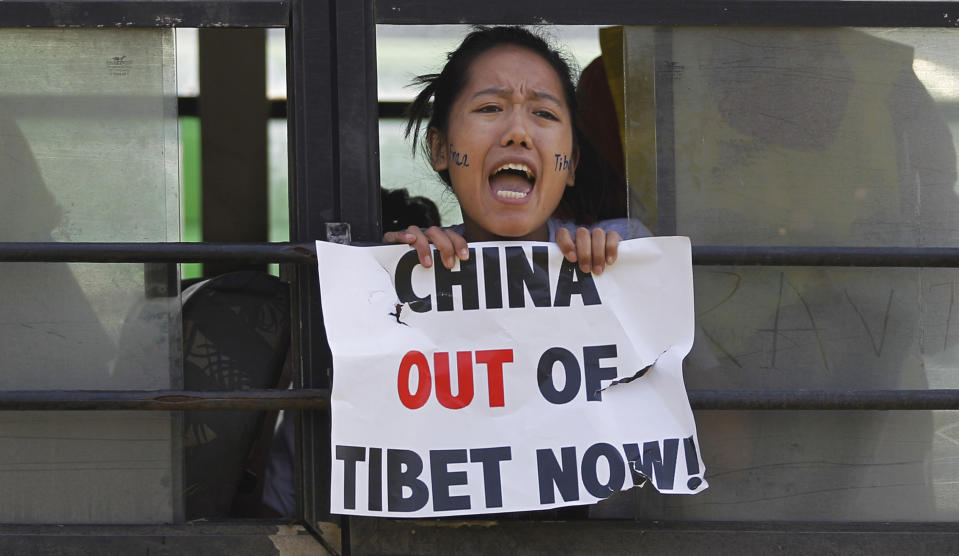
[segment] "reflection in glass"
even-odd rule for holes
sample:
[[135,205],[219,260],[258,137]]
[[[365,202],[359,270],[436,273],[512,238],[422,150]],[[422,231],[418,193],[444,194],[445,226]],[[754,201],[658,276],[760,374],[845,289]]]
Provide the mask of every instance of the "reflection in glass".
[[[625,29],[627,158],[632,198],[643,200],[647,223],[659,233],[689,235],[695,245],[950,246],[959,238],[959,198],[955,193],[956,150],[945,114],[913,71],[914,59],[952,51],[959,36],[945,31],[930,37],[906,31],[871,32],[847,29],[726,28]],[[957,386],[952,270],[803,268],[703,268],[696,268],[697,339],[685,369],[688,388],[748,389],[915,389]],[[929,412],[700,412],[698,425],[712,488],[697,497],[636,497],[636,514],[643,518],[889,520],[956,519],[954,493],[956,442],[948,431],[954,418]],[[951,62],[941,73],[956,75],[959,67]]]
[[[0,30],[0,241],[178,241],[177,150],[172,30],[25,30]],[[4,263],[0,301],[0,350],[4,361],[0,384],[2,390],[159,389],[175,387],[179,380],[178,290],[175,269],[162,265],[120,265]],[[169,522],[176,518],[174,449],[176,444],[170,415],[158,413],[4,413],[0,413],[0,511],[1,522]]]

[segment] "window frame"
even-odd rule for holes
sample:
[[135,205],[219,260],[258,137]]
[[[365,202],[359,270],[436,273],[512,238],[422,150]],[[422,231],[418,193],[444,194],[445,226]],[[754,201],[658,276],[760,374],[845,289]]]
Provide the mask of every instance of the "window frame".
[[[359,549],[391,548],[396,537],[409,535],[409,522],[371,519],[340,519],[329,514],[329,417],[330,356],[321,324],[313,239],[368,243],[380,239],[375,24],[542,24],[711,25],[829,26],[959,28],[959,2],[800,0],[703,0],[680,2],[601,0],[586,3],[569,0],[495,0],[457,5],[424,0],[6,0],[0,13],[0,27],[281,27],[287,31],[288,101],[291,242],[282,244],[90,243],[0,243],[0,262],[201,262],[225,260],[290,264],[293,319],[294,390],[217,392],[155,391],[79,392],[0,392],[0,410],[73,409],[77,410],[302,409],[297,435],[299,504],[297,518],[320,537],[325,522],[342,523],[345,536],[344,552],[349,552],[351,526]],[[787,541],[807,549],[855,546],[864,537],[878,543],[906,543],[922,538],[954,545],[959,539],[959,524],[756,524],[673,524],[580,522],[564,531],[536,519],[484,528],[486,539],[513,539],[528,546],[545,546],[552,542],[596,542],[583,532],[616,533],[611,547],[636,548],[654,537],[677,546],[703,549],[730,538],[740,542],[746,531],[763,533],[744,549],[758,554]],[[737,409],[776,410],[786,409],[883,410],[959,409],[958,390],[805,391],[690,391],[690,402],[696,410]],[[732,247],[695,246],[692,253],[696,265],[762,265],[959,267],[959,248],[906,248]],[[463,530],[421,521],[412,527],[447,551],[457,547],[466,552],[483,548],[471,543],[480,522],[466,521]]]

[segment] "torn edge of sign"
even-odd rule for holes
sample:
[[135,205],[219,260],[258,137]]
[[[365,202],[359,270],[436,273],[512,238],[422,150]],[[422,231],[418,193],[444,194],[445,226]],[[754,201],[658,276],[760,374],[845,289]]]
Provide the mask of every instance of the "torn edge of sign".
[[628,462],[628,467],[631,473],[633,484],[631,488],[644,488],[650,481],[647,475],[637,468],[637,462]]
[[[669,350],[665,350],[651,362],[630,376],[614,381],[605,387],[598,390],[597,393],[602,392],[620,384],[626,384],[634,381],[644,376],[654,366],[661,356]],[[633,487],[644,488],[649,481],[649,478],[637,468],[635,462],[630,462],[629,468],[632,476]]]
[[653,361],[631,375],[611,382],[606,386],[596,391],[597,394],[607,390],[615,386],[632,382],[646,375],[662,356],[670,350],[668,348],[660,353]]

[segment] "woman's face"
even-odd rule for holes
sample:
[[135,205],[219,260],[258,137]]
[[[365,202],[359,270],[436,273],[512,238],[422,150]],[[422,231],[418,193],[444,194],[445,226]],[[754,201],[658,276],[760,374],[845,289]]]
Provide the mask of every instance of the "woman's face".
[[452,105],[446,134],[431,129],[430,140],[434,170],[449,170],[452,188],[462,208],[468,241],[479,241],[506,238],[544,241],[548,239],[546,222],[559,204],[565,188],[572,185],[577,155],[574,151],[571,113],[566,103],[560,79],[547,61],[529,49],[513,46],[501,46],[486,52],[476,58],[469,69],[468,82]]

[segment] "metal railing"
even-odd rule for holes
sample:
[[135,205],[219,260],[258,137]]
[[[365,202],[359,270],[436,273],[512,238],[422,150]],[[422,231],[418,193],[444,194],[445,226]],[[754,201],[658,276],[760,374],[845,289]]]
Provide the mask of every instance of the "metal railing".
[[[235,260],[252,263],[277,263],[316,264],[315,244],[309,242],[289,243],[144,243],[102,242],[98,243],[24,242],[0,242],[0,262],[84,262],[95,263],[118,262],[136,263],[153,262],[205,262]],[[918,248],[898,247],[786,247],[774,246],[764,247],[692,246],[692,261],[693,265],[763,266],[905,267],[959,268],[959,248],[922,247]]]
[[[329,389],[292,390],[190,391],[0,391],[0,411],[23,410],[270,410],[282,409],[325,410],[329,408]],[[316,251],[313,243],[48,243],[0,243],[0,262],[88,262],[163,263],[237,260],[258,263],[316,264]],[[702,410],[959,410],[959,388],[928,390],[688,390],[692,408]],[[766,266],[923,267],[959,267],[959,248],[821,247],[749,247],[695,246],[691,252],[694,265]]]
[[[330,392],[326,389],[299,389],[293,390],[188,391],[168,390],[146,391],[0,391],[0,411],[94,410],[101,411],[124,410],[168,411],[209,410],[329,410]],[[691,390],[687,391],[691,407],[700,410],[959,410],[959,389],[937,389],[933,390],[798,390],[794,391],[748,390]]]

